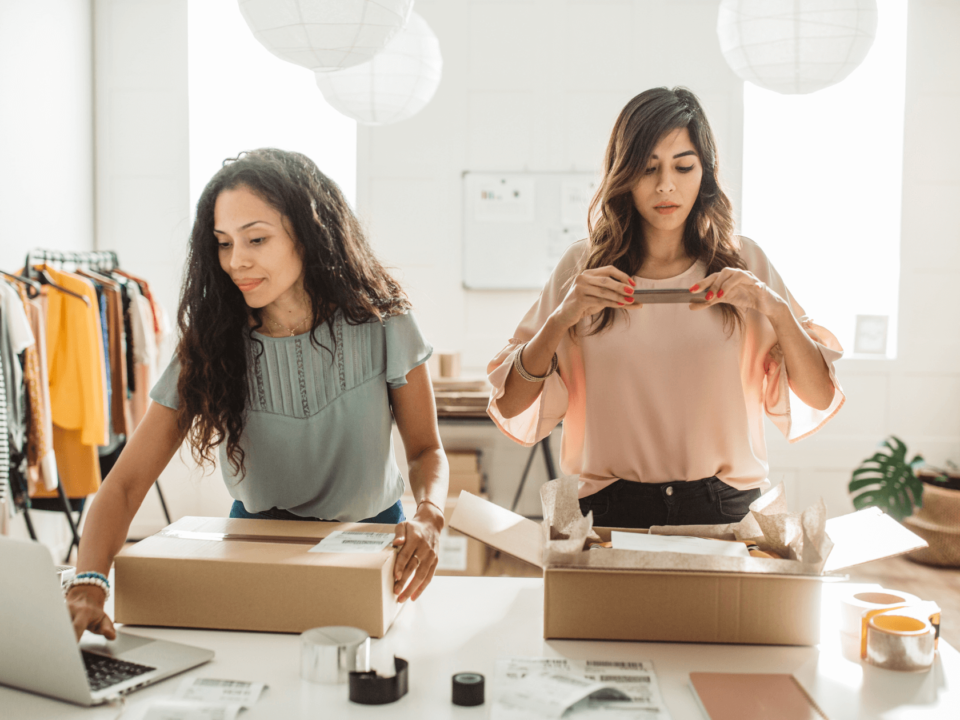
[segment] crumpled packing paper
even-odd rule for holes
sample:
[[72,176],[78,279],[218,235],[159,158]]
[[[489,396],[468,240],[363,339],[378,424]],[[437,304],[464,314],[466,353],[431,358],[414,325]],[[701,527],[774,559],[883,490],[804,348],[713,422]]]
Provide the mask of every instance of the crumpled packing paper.
[[753,502],[747,516],[738,523],[714,525],[658,526],[649,529],[653,534],[695,536],[722,540],[754,542],[762,550],[775,552],[786,559],[743,558],[613,549],[585,550],[588,541],[601,540],[593,529],[592,512],[584,517],[580,511],[578,499],[579,482],[575,475],[548,482],[540,488],[543,513],[543,556],[545,566],[585,567],[611,569],[690,570],[802,575],[820,575],[833,544],[826,532],[826,509],[822,498],[801,512],[789,512],[782,483]]

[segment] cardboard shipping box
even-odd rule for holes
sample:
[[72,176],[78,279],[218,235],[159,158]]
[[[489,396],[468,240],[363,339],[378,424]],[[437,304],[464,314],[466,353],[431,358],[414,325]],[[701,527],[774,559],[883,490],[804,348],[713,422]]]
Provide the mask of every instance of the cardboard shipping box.
[[479,453],[475,450],[447,450],[446,455],[451,474],[455,474],[460,473],[467,474],[479,472]]
[[925,546],[924,541],[875,508],[827,520],[822,502],[802,514],[764,512],[784,501],[777,488],[756,501],[743,525],[758,520],[773,535],[775,527],[789,532],[792,551],[801,550],[801,560],[724,557],[616,549],[584,549],[589,538],[609,542],[612,528],[592,528],[592,516],[582,517],[577,501],[577,480],[568,477],[542,486],[544,518],[542,525],[465,492],[460,496],[450,524],[454,529],[544,570],[544,637],[548,639],[579,639],[804,645],[820,643],[821,586],[829,574],[864,562],[900,554]]
[[370,552],[308,552],[333,531],[394,534],[395,525],[185,517],[155,535],[123,550],[115,559],[115,620],[126,624],[297,633],[313,627],[339,625],[358,627],[377,639],[386,633],[400,610],[394,594],[393,570],[396,551],[390,546]]
[[[437,576],[469,576],[476,577],[483,576],[488,564],[489,552],[487,545],[450,528],[449,523],[458,500],[450,496],[446,501],[444,511],[446,525],[441,535],[440,542]],[[404,495],[401,500],[406,517],[411,518],[416,510],[416,501],[412,495]],[[486,499],[484,495],[479,497]]]
[[446,451],[450,471],[448,495],[455,500],[463,490],[475,495],[481,495],[483,490],[483,478],[480,469],[478,451],[470,450],[466,451]]

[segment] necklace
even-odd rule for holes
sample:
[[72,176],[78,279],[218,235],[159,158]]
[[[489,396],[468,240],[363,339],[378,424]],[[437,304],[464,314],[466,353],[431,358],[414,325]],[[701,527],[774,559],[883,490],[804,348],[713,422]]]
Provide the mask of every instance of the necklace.
[[311,316],[311,314],[307,314],[298,324],[292,328],[288,328],[285,326],[275,321],[268,317],[267,316],[267,320],[273,325],[285,332],[289,333],[289,336],[292,337],[296,334],[296,332]]

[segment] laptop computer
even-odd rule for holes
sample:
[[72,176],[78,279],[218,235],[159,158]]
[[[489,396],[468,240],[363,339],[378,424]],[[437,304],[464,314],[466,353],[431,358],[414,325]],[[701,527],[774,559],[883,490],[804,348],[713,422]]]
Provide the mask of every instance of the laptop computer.
[[3,639],[0,654],[0,684],[87,706],[103,703],[211,660],[214,651],[140,636],[120,631],[116,640],[110,641],[87,633],[83,641],[78,645],[49,550],[43,544],[0,537],[0,566],[3,570],[3,578],[0,582],[0,635]]

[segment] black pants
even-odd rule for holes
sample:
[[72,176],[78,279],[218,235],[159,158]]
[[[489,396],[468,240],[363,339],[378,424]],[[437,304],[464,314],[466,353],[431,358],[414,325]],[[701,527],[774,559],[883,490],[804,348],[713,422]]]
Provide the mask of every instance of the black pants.
[[665,483],[642,483],[620,479],[596,493],[580,500],[580,508],[584,515],[593,511],[593,525],[602,527],[645,528],[655,525],[677,525],[718,524],[738,522],[747,514],[750,504],[760,496],[760,489],[739,491],[715,477],[694,481],[680,481]]

